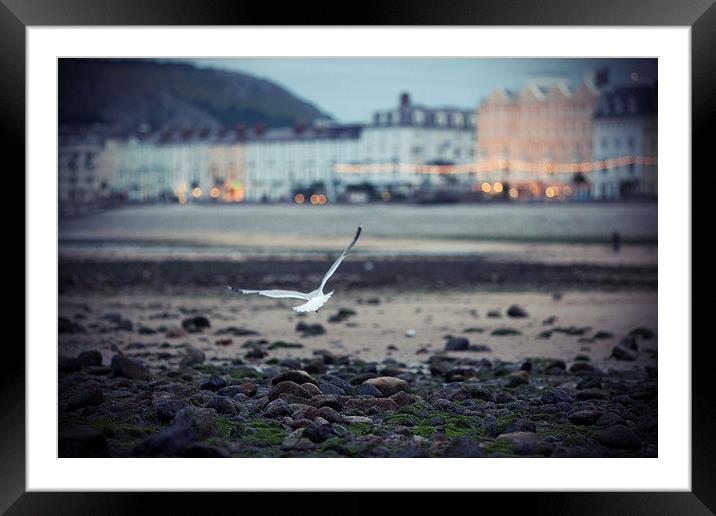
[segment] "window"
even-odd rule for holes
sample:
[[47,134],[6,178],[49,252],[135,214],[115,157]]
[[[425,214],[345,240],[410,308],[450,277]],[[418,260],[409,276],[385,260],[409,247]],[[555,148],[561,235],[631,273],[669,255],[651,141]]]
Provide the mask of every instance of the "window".
[[458,126],[462,126],[464,123],[464,118],[462,114],[460,113],[454,113],[452,117],[452,121],[453,125]]
[[435,118],[437,125],[444,126],[447,124],[447,117],[445,113],[443,112],[437,112],[435,116]]
[[621,115],[624,111],[624,106],[622,100],[618,97],[615,101],[615,110],[616,114]]
[[423,125],[425,122],[425,113],[421,110],[415,110],[412,117],[414,123],[417,125]]

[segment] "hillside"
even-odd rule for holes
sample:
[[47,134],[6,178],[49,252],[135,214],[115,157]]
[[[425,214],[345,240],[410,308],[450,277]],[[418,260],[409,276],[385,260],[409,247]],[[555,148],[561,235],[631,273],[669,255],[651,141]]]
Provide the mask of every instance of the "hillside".
[[163,63],[146,60],[86,59],[60,59],[58,66],[59,123],[63,125],[107,124],[117,131],[133,130],[146,123],[154,129],[165,127],[232,127],[241,122],[249,126],[260,122],[269,127],[286,126],[298,121],[309,122],[324,115],[314,106],[300,99],[275,83],[238,72],[199,68],[189,64]]

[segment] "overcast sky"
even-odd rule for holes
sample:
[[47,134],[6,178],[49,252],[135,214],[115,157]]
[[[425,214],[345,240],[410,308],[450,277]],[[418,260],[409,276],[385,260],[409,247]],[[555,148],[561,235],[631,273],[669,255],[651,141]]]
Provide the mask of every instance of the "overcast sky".
[[413,102],[431,106],[452,106],[474,109],[481,99],[496,87],[520,89],[528,78],[556,75],[563,75],[573,84],[581,80],[588,71],[608,67],[612,84],[629,84],[631,72],[637,72],[640,81],[653,82],[657,77],[657,59],[614,59],[436,58],[266,58],[210,59],[187,60],[196,65],[240,71],[275,82],[342,122],[367,122],[374,110],[391,108],[396,105],[400,92],[409,91]]

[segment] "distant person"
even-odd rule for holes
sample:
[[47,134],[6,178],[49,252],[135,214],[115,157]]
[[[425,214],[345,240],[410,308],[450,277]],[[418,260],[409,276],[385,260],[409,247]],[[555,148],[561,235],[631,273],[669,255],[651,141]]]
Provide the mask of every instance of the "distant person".
[[621,243],[621,239],[620,234],[617,230],[612,233],[612,245],[613,251],[615,254],[619,252]]

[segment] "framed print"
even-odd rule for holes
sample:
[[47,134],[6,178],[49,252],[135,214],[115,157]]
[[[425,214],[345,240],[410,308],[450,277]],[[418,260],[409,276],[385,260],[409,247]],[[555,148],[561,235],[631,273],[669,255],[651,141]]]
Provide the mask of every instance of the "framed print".
[[447,4],[440,9],[398,4],[361,9],[347,26],[293,8],[278,13],[245,5],[148,2],[140,9],[109,1],[96,4],[4,1],[2,12],[6,139],[26,172],[26,349],[15,346],[2,393],[7,435],[2,444],[3,509],[13,513],[106,511],[109,499],[120,513],[145,500],[120,491],[512,491],[539,513],[571,506],[572,513],[709,513],[714,509],[711,398],[706,350],[691,342],[691,157],[704,157],[706,116],[712,112],[714,8],[708,2],[595,5],[585,2]]

